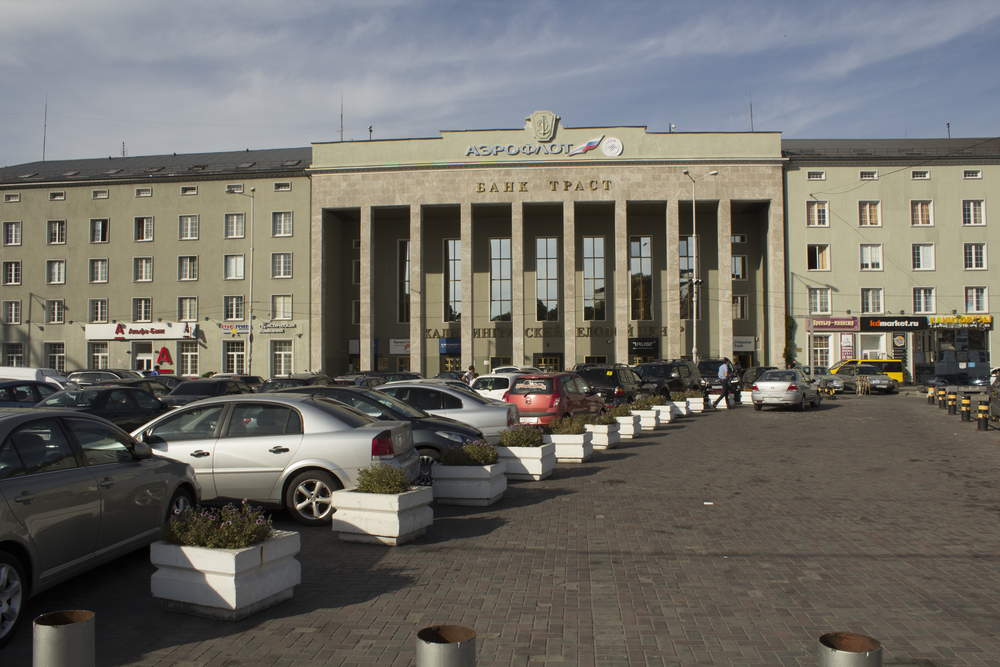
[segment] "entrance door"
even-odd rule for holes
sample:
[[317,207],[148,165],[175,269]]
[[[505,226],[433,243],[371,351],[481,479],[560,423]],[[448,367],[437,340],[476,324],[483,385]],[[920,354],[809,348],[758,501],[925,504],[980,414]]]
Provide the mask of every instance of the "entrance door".
[[443,355],[440,357],[441,361],[441,372],[453,371],[457,372],[461,372],[461,355]]
[[555,372],[563,370],[563,360],[562,355],[545,355],[535,354],[533,365],[541,371],[546,372]]
[[152,342],[137,342],[133,344],[134,370],[152,370],[153,366]]
[[645,356],[632,355],[630,358],[630,365],[635,365],[652,361],[656,358],[655,357],[649,356]]

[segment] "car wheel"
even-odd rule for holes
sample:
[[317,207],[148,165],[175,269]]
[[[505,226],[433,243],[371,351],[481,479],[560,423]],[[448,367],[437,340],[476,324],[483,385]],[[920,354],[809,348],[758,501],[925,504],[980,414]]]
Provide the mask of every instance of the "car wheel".
[[822,399],[820,395],[818,393],[815,401],[811,403],[811,406],[815,408],[815,407],[819,407],[821,404]]
[[24,617],[24,606],[28,599],[23,567],[18,559],[6,552],[0,552],[0,647],[4,646],[12,638]]
[[419,458],[419,471],[415,483],[416,486],[432,486],[433,482],[433,466],[437,464],[440,460],[440,453],[430,449],[418,450]]
[[804,392],[803,394],[798,405],[797,410],[801,412],[805,411],[806,404]]
[[332,503],[332,492],[343,488],[333,475],[323,470],[309,470],[298,474],[293,478],[287,489],[285,496],[285,505],[292,517],[301,524],[308,526],[319,526],[329,524],[335,510]]
[[753,406],[755,411],[761,411],[762,407],[760,404],[754,403]]
[[178,488],[173,495],[168,506],[167,520],[174,516],[179,514],[185,510],[194,508],[194,503],[193,498],[190,492],[183,488]]

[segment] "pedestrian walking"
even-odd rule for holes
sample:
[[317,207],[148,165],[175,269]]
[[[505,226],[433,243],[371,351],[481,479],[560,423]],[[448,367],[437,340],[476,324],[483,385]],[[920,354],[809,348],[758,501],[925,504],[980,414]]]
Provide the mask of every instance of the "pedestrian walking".
[[713,409],[717,409],[717,406],[720,401],[725,400],[726,402],[727,408],[731,407],[728,398],[730,393],[729,380],[729,362],[728,358],[724,358],[718,370],[718,378],[720,379],[722,391],[719,397],[712,405]]

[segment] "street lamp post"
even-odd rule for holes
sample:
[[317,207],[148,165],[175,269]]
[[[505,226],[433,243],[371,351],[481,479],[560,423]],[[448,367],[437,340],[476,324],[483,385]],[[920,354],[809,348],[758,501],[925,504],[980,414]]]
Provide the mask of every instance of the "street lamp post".
[[244,196],[248,196],[251,200],[251,211],[249,231],[249,239],[250,243],[249,256],[249,278],[248,301],[249,327],[247,361],[247,374],[252,374],[252,351],[254,339],[253,334],[253,324],[254,316],[253,312],[254,262],[254,231],[255,187],[251,187],[249,195],[241,191],[226,189],[227,194],[236,194]]
[[682,172],[692,181],[692,230],[693,256],[692,279],[690,287],[692,296],[692,360],[697,364],[699,360],[698,349],[698,335],[699,295],[701,282],[699,268],[699,242],[696,225],[696,207],[695,184],[706,177],[718,175],[719,171],[712,171],[697,178],[693,177],[687,169]]

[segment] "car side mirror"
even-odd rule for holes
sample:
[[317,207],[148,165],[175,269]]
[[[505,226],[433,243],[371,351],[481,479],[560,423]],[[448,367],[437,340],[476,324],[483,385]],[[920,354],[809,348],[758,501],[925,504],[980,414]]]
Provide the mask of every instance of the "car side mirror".
[[133,455],[138,459],[148,459],[153,457],[153,451],[148,443],[141,441],[135,443],[133,450]]

